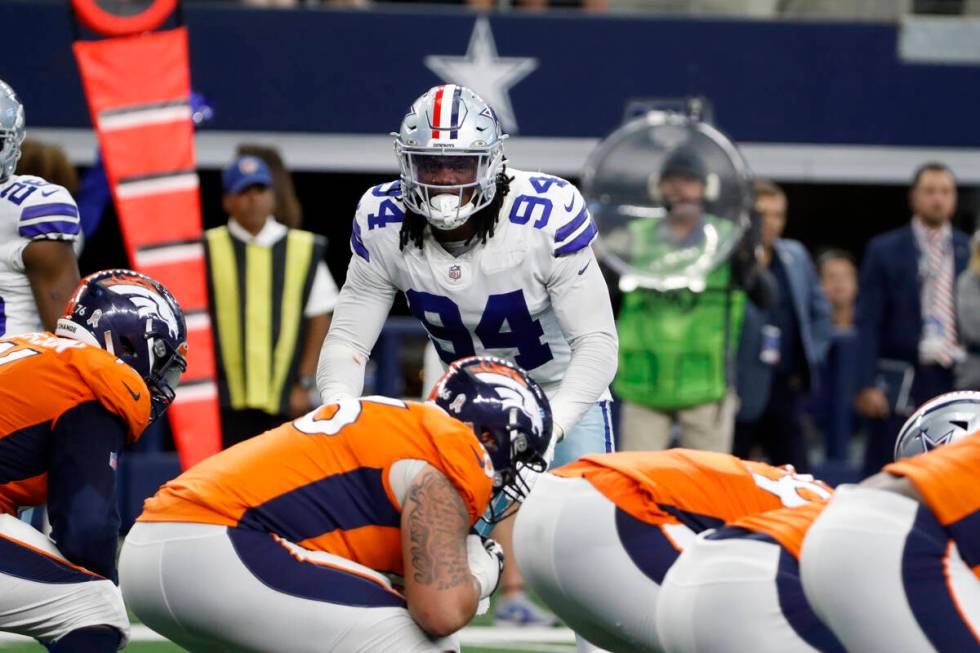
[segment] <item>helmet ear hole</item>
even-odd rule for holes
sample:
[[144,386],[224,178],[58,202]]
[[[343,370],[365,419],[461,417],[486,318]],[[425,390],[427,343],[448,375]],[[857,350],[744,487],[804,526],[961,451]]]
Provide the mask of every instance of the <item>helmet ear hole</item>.
[[136,352],[136,348],[130,339],[124,335],[118,338],[120,352],[116,351],[117,356],[121,356],[132,357]]

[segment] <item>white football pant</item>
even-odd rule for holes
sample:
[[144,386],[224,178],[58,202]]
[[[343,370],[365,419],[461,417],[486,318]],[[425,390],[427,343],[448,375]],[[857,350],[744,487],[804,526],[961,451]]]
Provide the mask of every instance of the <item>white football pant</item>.
[[843,485],[807,533],[801,553],[801,575],[806,596],[816,612],[850,651],[938,651],[954,653],[980,650],[980,581],[962,559],[956,544],[927,507],[910,498],[888,491]]
[[128,642],[130,626],[120,590],[110,581],[70,563],[47,536],[12,515],[2,514],[0,518],[0,630],[32,637],[44,643],[55,642],[68,633],[85,627],[110,626],[122,633],[121,648]]
[[120,563],[121,586],[127,605],[147,626],[191,651],[223,650],[304,653],[439,653],[460,650],[455,638],[433,640],[412,619],[402,599],[383,575],[341,557],[304,548],[266,533],[206,524],[137,522],[124,543]]
[[526,582],[569,627],[595,645],[616,652],[659,651],[659,644],[654,622],[654,612],[659,592],[658,580],[673,561],[686,540],[693,539],[694,533],[682,525],[670,525],[669,529],[641,522],[622,511],[584,479],[543,474],[517,515],[514,536],[514,552]]
[[[670,653],[787,653],[843,650],[805,603],[799,581],[796,562],[790,553],[774,542],[738,537],[723,539],[707,539],[716,531],[708,531],[699,535],[683,552],[667,574],[657,607],[656,624],[664,650]],[[745,533],[742,529],[729,531]]]

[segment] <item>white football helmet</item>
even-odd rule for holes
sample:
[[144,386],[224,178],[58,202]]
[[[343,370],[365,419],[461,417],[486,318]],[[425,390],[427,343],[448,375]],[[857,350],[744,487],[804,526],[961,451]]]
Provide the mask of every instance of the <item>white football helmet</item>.
[[415,101],[403,119],[394,144],[401,171],[402,199],[409,209],[423,216],[433,228],[444,230],[455,229],[463,224],[476,212],[489,204],[496,196],[496,180],[504,161],[502,142],[506,137],[492,108],[470,89],[457,85],[448,84],[433,87]]
[[928,401],[918,408],[902,427],[896,441],[894,455],[896,460],[928,452],[940,446],[953,443],[980,430],[980,392],[970,391],[958,391],[940,395]]
[[25,118],[23,105],[11,87],[0,79],[0,181],[5,180],[14,173],[17,163],[21,156],[21,146],[26,134]]

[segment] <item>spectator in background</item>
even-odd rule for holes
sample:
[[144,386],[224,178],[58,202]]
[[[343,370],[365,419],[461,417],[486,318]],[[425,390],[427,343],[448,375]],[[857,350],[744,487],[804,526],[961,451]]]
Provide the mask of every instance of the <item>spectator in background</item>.
[[756,180],[755,185],[755,208],[761,219],[761,260],[776,281],[778,300],[767,310],[758,310],[751,302],[747,305],[736,370],[741,404],[735,427],[734,455],[747,459],[756,445],[760,445],[772,464],[790,463],[799,471],[808,471],[807,449],[801,422],[802,404],[809,391],[817,386],[818,370],[824,359],[831,338],[831,308],[822,291],[814,265],[805,247],[800,242],[781,238],[786,224],[787,202],[785,194],[777,185],[765,180]]
[[953,388],[953,366],[964,354],[959,344],[955,313],[954,281],[966,267],[969,256],[969,236],[950,226],[956,207],[956,182],[952,172],[944,163],[930,162],[919,167],[914,174],[910,191],[910,203],[913,214],[910,224],[875,237],[867,248],[861,270],[856,317],[858,336],[858,390],[854,405],[859,413],[870,418],[868,440],[864,463],[864,476],[874,473],[891,459],[896,434],[914,407]]
[[236,156],[254,156],[260,158],[266,164],[271,174],[275,208],[275,218],[277,222],[291,229],[300,229],[303,223],[303,211],[297,195],[292,177],[276,148],[259,144],[251,144],[247,143],[239,145],[236,151]]
[[974,233],[971,244],[972,254],[967,269],[958,276],[956,288],[957,322],[966,356],[957,366],[956,371],[955,387],[960,390],[980,390],[980,229]]
[[854,321],[854,311],[858,288],[857,271],[854,259],[848,252],[837,249],[830,249],[823,252],[818,258],[818,270],[823,291],[830,304],[832,313],[831,317],[834,331],[853,329]]
[[[674,425],[679,425],[681,447],[730,453],[738,401],[734,388],[734,358],[743,318],[746,296],[767,307],[775,293],[772,282],[756,262],[754,241],[751,234],[737,247],[733,257],[707,274],[705,291],[698,293],[685,289],[667,292],[640,289],[625,293],[617,317],[620,348],[618,373],[613,386],[622,400],[620,449],[628,451],[667,449],[671,444]],[[718,229],[724,228],[718,220],[703,212],[707,175],[705,163],[689,148],[680,147],[666,159],[660,172],[659,190],[671,207],[669,216],[644,234],[634,234],[635,248],[651,252],[649,259],[664,260],[671,250],[664,245],[669,239],[678,244],[674,256],[698,254],[703,247],[703,225],[714,220]]]
[[223,172],[223,206],[229,217],[227,225],[207,230],[205,237],[209,274],[210,309],[218,357],[217,379],[220,394],[223,440],[226,447],[299,416],[313,408],[314,377],[320,346],[328,329],[338,290],[323,261],[325,243],[320,236],[280,224],[273,216],[277,209],[273,189],[273,177],[267,165],[257,156],[242,156],[234,160]]

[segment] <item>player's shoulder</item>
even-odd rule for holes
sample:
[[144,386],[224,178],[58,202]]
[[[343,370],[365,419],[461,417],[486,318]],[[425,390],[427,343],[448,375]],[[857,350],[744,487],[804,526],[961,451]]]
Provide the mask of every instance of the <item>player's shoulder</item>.
[[398,237],[405,214],[400,180],[394,180],[373,186],[365,191],[358,202],[352,226],[351,246],[354,254],[359,255],[370,263],[372,251],[398,245]]
[[575,253],[589,246],[598,233],[583,196],[575,185],[563,178],[545,173],[508,169],[507,174],[510,178],[509,193],[511,197],[505,205],[508,214],[501,217],[513,224],[539,231],[545,235],[547,244],[553,256],[563,256]]
[[150,393],[145,381],[136,370],[109,352],[98,347],[82,343],[84,347],[72,350],[73,364],[78,368],[84,381],[95,397],[106,409],[122,418],[127,423],[131,439],[137,439],[149,421],[151,402]]
[[23,238],[31,239],[76,240],[80,231],[80,225],[78,208],[70,193],[64,187],[47,181],[40,177],[27,175],[13,175],[0,186],[0,206],[3,214],[15,220],[17,225],[18,235]]

